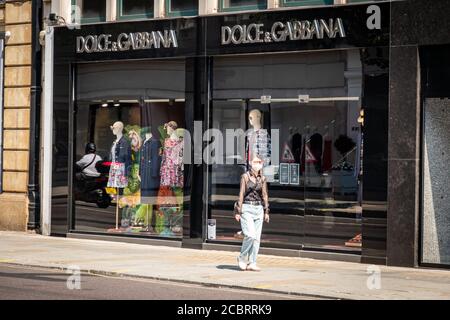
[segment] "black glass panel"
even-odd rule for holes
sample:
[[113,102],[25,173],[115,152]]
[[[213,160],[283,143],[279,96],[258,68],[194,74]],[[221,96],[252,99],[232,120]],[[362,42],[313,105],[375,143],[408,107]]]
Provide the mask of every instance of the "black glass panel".
[[184,140],[186,124],[185,110],[185,60],[140,62],[131,62],[119,64],[87,64],[78,66],[77,91],[77,106],[75,118],[75,170],[73,188],[73,193],[75,204],[75,230],[82,231],[146,236],[153,235],[164,237],[182,237],[183,217],[187,184],[184,177]]
[[150,0],[121,0],[122,2],[122,8],[121,15],[132,15],[153,14],[154,1]]
[[194,11],[198,9],[198,0],[170,0],[170,11]]
[[[274,54],[220,58],[215,58],[213,73],[213,94],[211,127],[221,132],[226,139],[222,162],[211,164],[210,212],[212,219],[216,219],[218,240],[240,239],[239,225],[233,221],[231,213],[239,191],[239,176],[248,169],[249,150],[254,149],[247,133],[252,130],[266,130],[270,139],[270,153],[265,153],[263,144],[256,147],[264,159],[264,172],[269,184],[269,198],[272,220],[263,229],[262,241],[274,245],[281,244],[285,246],[318,246],[333,250],[360,251],[362,245],[361,232],[362,197],[361,178],[362,134],[358,119],[361,107],[362,73],[361,59],[359,49],[346,52],[330,52],[320,54]],[[238,144],[232,149],[226,131],[231,129],[245,132],[245,147]],[[354,73],[350,83],[345,74],[347,64],[351,66]],[[259,121],[256,127],[251,115],[257,113]]]
[[256,6],[260,7],[261,6],[265,6],[267,2],[267,0],[223,0],[223,7],[226,8],[231,8],[247,6]]
[[106,1],[104,0],[84,0],[82,4],[82,18],[85,19],[104,19],[106,16]]

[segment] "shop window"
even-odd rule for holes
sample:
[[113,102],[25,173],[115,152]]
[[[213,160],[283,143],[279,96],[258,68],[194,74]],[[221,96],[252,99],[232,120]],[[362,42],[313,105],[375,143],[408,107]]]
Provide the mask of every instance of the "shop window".
[[266,9],[267,7],[267,0],[221,0],[219,1],[220,5],[220,11],[230,11],[247,10]]
[[330,5],[334,3],[334,0],[281,0],[282,7],[283,6],[300,6],[319,5]]
[[198,14],[198,0],[166,0],[166,14],[169,16],[193,16]]
[[92,23],[106,21],[106,0],[72,0],[72,19],[74,23],[77,20],[75,15],[80,14],[80,23]]
[[165,61],[89,64],[79,66],[77,74],[77,96],[75,122],[74,178],[73,195],[75,206],[73,227],[76,231],[145,236],[177,238],[182,236],[182,225],[187,183],[184,157],[185,153],[184,141],[186,124],[185,109],[185,61],[181,60]]
[[154,15],[154,0],[117,0],[117,18],[120,20],[143,19],[148,18],[152,18]]
[[[262,242],[277,246],[297,248],[303,246],[324,248],[359,253],[362,245],[361,229],[362,207],[362,149],[363,143],[362,128],[358,120],[361,110],[362,68],[359,50],[322,53],[270,54],[248,56],[215,58],[213,62],[213,74],[210,128],[222,133],[225,147],[210,167],[210,179],[208,209],[209,218],[216,221],[216,240],[238,242],[242,240],[242,233],[230,214],[239,192],[240,177],[249,167],[249,159],[252,153],[258,153],[263,160],[263,173],[268,180],[271,222],[263,228]],[[360,71],[360,75],[347,80],[345,71],[348,65],[352,65],[356,74]]]

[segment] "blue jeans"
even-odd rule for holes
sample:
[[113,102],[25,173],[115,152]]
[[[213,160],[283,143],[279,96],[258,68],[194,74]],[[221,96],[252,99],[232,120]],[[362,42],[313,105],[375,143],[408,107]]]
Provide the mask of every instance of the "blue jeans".
[[257,205],[243,204],[242,207],[241,222],[241,226],[244,237],[243,241],[240,255],[240,259],[245,261],[248,256],[249,263],[256,263],[258,251],[259,251],[262,228],[264,216],[264,211],[262,205]]

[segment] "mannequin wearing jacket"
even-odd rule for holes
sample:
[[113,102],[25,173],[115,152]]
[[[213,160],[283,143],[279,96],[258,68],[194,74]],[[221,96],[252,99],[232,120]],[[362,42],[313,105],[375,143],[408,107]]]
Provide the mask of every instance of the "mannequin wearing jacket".
[[157,195],[160,185],[160,171],[161,161],[160,150],[161,144],[159,139],[154,138],[149,128],[144,128],[145,135],[145,139],[141,147],[140,154],[140,158],[139,175],[141,183],[141,196],[143,200],[142,203],[153,203],[149,197],[154,197]]
[[114,123],[111,127],[111,129],[116,138],[112,145],[110,155],[111,165],[109,174],[108,187],[119,188],[125,188],[128,183],[128,176],[130,172],[131,168],[131,147],[129,142],[123,135],[124,124],[119,121]]

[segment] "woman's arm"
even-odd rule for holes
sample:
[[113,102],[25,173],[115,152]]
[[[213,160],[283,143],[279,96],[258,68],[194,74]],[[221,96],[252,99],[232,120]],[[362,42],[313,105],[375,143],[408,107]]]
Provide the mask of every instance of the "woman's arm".
[[238,198],[236,211],[238,215],[242,213],[242,207],[244,199],[244,196],[246,188],[246,183],[245,176],[246,174],[244,173],[241,177],[240,188],[239,196]]
[[267,180],[265,177],[263,178],[262,193],[264,205],[264,210],[265,214],[269,214],[269,202]]

